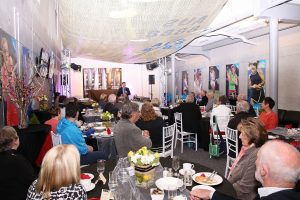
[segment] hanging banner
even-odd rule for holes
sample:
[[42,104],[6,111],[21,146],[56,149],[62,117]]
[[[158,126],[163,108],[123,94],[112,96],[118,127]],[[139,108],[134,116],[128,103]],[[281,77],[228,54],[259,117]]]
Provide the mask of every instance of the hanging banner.
[[250,63],[249,62],[248,73],[248,100],[252,103],[250,104],[258,103],[262,103],[265,97],[265,84],[266,64],[266,60],[258,60],[258,61]]
[[203,84],[202,75],[202,68],[197,68],[199,69],[194,69],[194,91],[196,95],[196,96],[201,92]]
[[72,57],[82,57],[122,63],[143,63],[153,61],[171,54],[179,50],[188,44],[210,25],[228,0],[216,0],[212,1],[204,0],[115,0],[88,0],[73,0],[71,1],[58,1],[59,5],[59,17],[60,29],[64,48],[70,49],[72,53]]
[[188,90],[189,92],[189,84],[188,86],[189,81],[188,72],[186,71],[182,71],[182,93],[184,93],[184,90]]
[[232,98],[236,98],[239,92],[239,64],[227,64],[226,67],[226,93],[227,97]]

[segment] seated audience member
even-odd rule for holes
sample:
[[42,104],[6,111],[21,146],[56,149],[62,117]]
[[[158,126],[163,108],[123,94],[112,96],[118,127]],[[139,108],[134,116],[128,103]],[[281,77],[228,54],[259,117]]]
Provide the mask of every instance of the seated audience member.
[[194,100],[193,99],[193,103],[195,103],[195,105],[197,101],[196,96],[197,95],[193,92],[189,93],[192,95]]
[[72,144],[76,146],[80,153],[80,161],[81,165],[94,163],[99,159],[105,159],[108,157],[99,151],[93,151],[93,147],[90,146],[85,143],[85,139],[83,137],[82,133],[75,123],[76,120],[79,114],[77,105],[69,104],[66,107],[66,118],[62,118],[59,122],[59,123],[57,127],[57,133],[61,135],[62,143],[65,144]]
[[[247,101],[247,98],[245,94],[244,93],[240,93],[237,97],[237,103],[240,101]],[[256,117],[257,116],[255,111],[252,105],[250,103],[249,105],[249,111],[248,112],[251,116],[252,117]]]
[[193,95],[189,94],[186,99],[186,102],[181,104],[173,109],[173,113],[180,112],[178,113],[182,113],[182,119],[183,127],[183,131],[194,133],[196,133],[198,132],[198,128],[199,120],[203,119],[202,118],[202,117],[199,106],[198,107],[195,103],[194,105],[194,99]]
[[61,118],[61,109],[58,107],[51,107],[49,111],[52,117],[52,118],[44,123],[45,124],[47,124],[51,126],[51,132],[52,130],[55,134],[56,133],[56,129],[59,121]]
[[[261,183],[263,187],[258,188],[259,197],[255,199],[270,200],[300,200],[300,192],[295,187],[300,175],[300,155],[299,151],[292,146],[282,141],[275,140],[266,143],[262,146],[258,152],[256,162],[255,161],[256,167],[255,176],[257,180]],[[218,200],[234,200],[234,198],[217,191],[213,192],[210,190],[196,189],[191,192],[191,200],[207,199]]]
[[121,113],[121,118],[119,122],[115,125],[114,130],[114,137],[117,150],[118,153],[120,157],[126,157],[129,151],[136,151],[145,145],[147,148],[151,148],[152,144],[151,140],[149,136],[149,132],[146,130],[143,131],[134,124],[138,121],[138,120],[140,116],[139,108],[138,104],[130,102],[123,105]]
[[275,104],[274,100],[270,97],[266,97],[263,102],[262,105],[263,112],[261,112],[260,116],[259,114],[259,118],[265,126],[266,130],[270,130],[276,128],[278,125],[278,118],[275,112],[272,111],[272,107],[273,108]]
[[162,118],[156,115],[152,105],[149,103],[144,103],[142,106],[140,119],[136,122],[137,127],[138,127],[142,130],[148,130],[150,135],[150,138],[152,142],[152,148],[162,147],[162,142],[163,130],[164,122]]
[[255,178],[255,162],[257,153],[260,147],[264,144],[267,139],[267,133],[262,123],[258,119],[252,118],[248,118],[246,119],[242,119],[239,125],[239,129],[241,133],[239,137],[241,140],[242,147],[237,157],[232,165],[227,178],[230,183],[232,183],[235,190],[237,194],[238,199],[249,200],[253,200],[257,195],[257,191],[258,183]]
[[213,109],[211,113],[210,122],[211,126],[213,123],[214,117],[216,118],[218,126],[220,131],[224,132],[226,127],[227,127],[231,113],[231,109],[226,106],[227,101],[227,97],[224,95],[223,95],[219,97],[219,105],[214,108]]
[[28,190],[27,196],[27,200],[33,200],[56,199],[66,199],[83,200],[87,199],[86,193],[83,187],[80,183],[80,158],[79,153],[75,146],[71,145],[58,145],[49,150],[45,156],[41,168],[38,179],[33,182]]
[[207,95],[208,101],[205,108],[206,112],[211,112],[213,108],[214,102],[214,94],[212,91],[207,93],[209,94]]
[[26,197],[27,191],[31,183],[35,180],[36,176],[32,167],[30,163],[21,155],[14,154],[19,145],[19,138],[16,131],[13,127],[5,126],[0,130],[0,191],[1,199],[23,200],[27,198]]
[[249,109],[250,107],[248,102],[243,100],[239,100],[241,101],[237,101],[236,110],[236,115],[229,121],[228,126],[229,128],[234,129],[236,130],[238,125],[242,119],[245,119],[249,117],[254,117],[249,113]]
[[157,98],[153,98],[151,101],[151,103],[155,112],[157,116],[162,117],[162,114],[160,108],[160,100]]
[[104,110],[104,108],[107,103],[107,94],[103,93],[100,95],[99,106],[102,110],[103,108]]
[[124,105],[125,101],[126,100],[124,96],[119,96],[117,99],[117,104],[116,102],[115,107],[120,111],[121,110],[123,105]]
[[181,97],[182,100],[185,101],[187,96],[189,92],[188,89],[185,89],[184,88],[183,93]]
[[116,95],[114,94],[110,94],[108,98],[108,103],[104,106],[103,111],[103,112],[107,112],[106,111],[114,115],[114,117],[117,117],[118,115],[118,111],[119,111],[117,107],[115,106],[116,102]]
[[[60,119],[61,119],[61,109],[58,107],[54,107],[54,106],[50,108],[49,113],[51,114],[52,118],[44,123],[51,126],[51,131],[54,133],[56,133],[56,129]],[[35,162],[37,166],[40,166],[44,157],[44,156],[48,150],[52,148],[53,144],[52,145],[52,140],[51,133],[49,133],[46,137],[43,146],[40,151],[38,157]]]
[[201,93],[201,101],[199,102],[199,106],[206,106],[208,102],[208,100],[207,95],[206,97],[207,91],[206,90],[202,90]]

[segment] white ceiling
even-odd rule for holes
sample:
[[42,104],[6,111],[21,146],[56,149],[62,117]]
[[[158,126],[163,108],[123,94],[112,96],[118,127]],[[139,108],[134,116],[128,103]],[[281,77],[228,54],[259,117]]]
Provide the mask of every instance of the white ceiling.
[[[187,51],[192,54],[199,54],[199,49],[205,51],[235,42],[243,42],[252,43],[251,39],[259,35],[268,33],[268,16],[279,16],[280,21],[285,23],[280,23],[279,28],[293,26],[300,23],[300,0],[287,1],[287,0],[211,0],[167,0],[90,0],[88,5],[85,0],[79,0],[65,1],[61,0],[59,16],[60,20],[60,24],[64,47],[70,49],[73,57],[82,57],[114,62],[129,63],[142,63],[152,61],[179,51],[179,53],[185,53],[186,49],[197,48],[195,52]],[[200,20],[202,16],[207,16],[201,23]]]

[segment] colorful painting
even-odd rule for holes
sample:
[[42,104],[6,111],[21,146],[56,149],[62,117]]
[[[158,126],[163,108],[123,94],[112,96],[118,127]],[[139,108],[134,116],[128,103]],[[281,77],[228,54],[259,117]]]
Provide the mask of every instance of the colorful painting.
[[184,90],[189,90],[189,85],[187,84],[189,83],[188,79],[189,81],[188,76],[188,72],[186,71],[182,71],[182,92],[183,94]]
[[120,68],[106,68],[106,74],[107,88],[110,89],[117,89],[121,86],[122,80],[121,81],[122,75],[122,69]]
[[219,91],[219,66],[210,66],[209,69],[209,90],[215,92],[215,91]]
[[265,84],[266,64],[266,60],[258,60],[258,61],[250,63],[249,62],[248,73],[248,100],[252,103],[250,104],[260,103],[264,100],[265,96]]
[[22,49],[22,66],[23,76],[25,80],[26,83],[31,80],[31,79],[36,73],[36,71],[34,67],[33,60],[33,55],[31,50],[26,47],[23,46]]
[[227,64],[226,67],[226,93],[227,97],[232,98],[236,98],[239,92],[239,64]]
[[[3,76],[1,82],[2,80],[2,86],[6,86],[9,84],[14,84],[9,81],[7,77],[8,71],[11,72],[16,73],[17,64],[17,41],[12,37],[0,28],[0,51],[1,55],[0,57],[1,75]],[[18,115],[17,111],[16,106],[14,103],[10,102],[10,98],[7,96],[3,95],[4,99],[5,99],[6,121],[6,125],[13,126],[19,125],[18,124]],[[2,94],[2,89],[1,92]]]
[[200,92],[201,92],[203,83],[202,74],[202,69],[200,68],[196,69],[194,69],[194,91],[197,96]]

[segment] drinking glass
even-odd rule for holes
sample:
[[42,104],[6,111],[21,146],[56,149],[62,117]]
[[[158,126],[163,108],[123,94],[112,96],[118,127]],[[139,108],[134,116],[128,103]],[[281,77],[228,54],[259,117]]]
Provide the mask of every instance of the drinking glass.
[[110,190],[113,192],[115,191],[118,185],[117,180],[117,175],[112,171],[110,171],[109,174],[109,180],[108,185]]
[[100,177],[101,172],[103,174],[105,170],[105,164],[106,160],[97,160],[97,173],[98,171]]
[[173,200],[175,196],[176,198],[177,195],[177,191],[176,187],[172,186],[170,187],[168,187],[168,200]]
[[186,190],[186,185],[184,183],[184,176],[182,175],[180,175],[179,178],[183,183],[183,185],[182,186],[178,188],[180,192],[180,193],[183,197],[184,193],[185,188]]
[[178,156],[174,156],[172,159],[172,168],[173,168],[175,172],[180,168],[180,161]]

